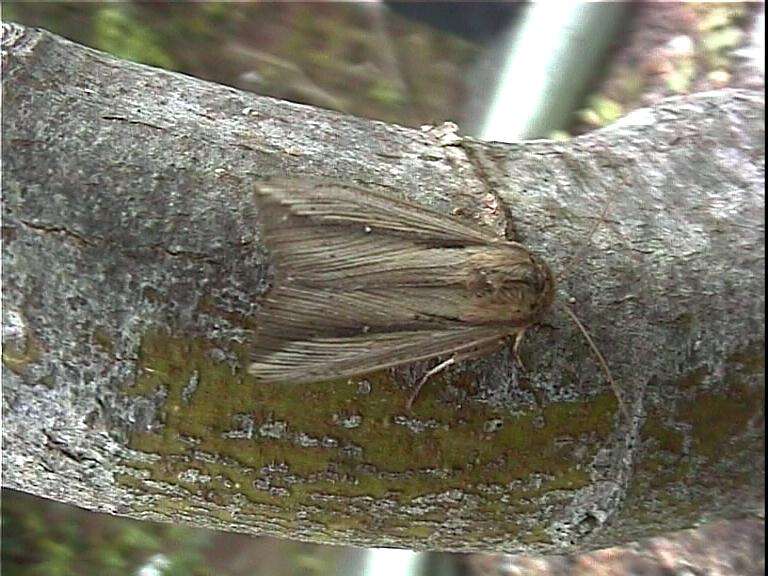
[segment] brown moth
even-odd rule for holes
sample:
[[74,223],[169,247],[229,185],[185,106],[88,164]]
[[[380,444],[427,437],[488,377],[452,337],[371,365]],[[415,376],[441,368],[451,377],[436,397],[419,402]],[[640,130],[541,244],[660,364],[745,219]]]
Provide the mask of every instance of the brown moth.
[[521,245],[498,237],[490,231],[409,202],[337,182],[319,180],[272,180],[258,185],[256,191],[263,241],[274,263],[272,284],[257,314],[258,331],[248,372],[262,382],[306,383],[356,375],[439,356],[456,358],[498,347],[510,336],[519,336],[529,326],[539,321],[554,300],[555,281],[548,265]]

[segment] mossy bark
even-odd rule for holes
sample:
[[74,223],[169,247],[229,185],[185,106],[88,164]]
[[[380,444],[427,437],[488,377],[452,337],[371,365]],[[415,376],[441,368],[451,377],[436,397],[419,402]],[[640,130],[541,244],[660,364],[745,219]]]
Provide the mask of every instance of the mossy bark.
[[[758,515],[763,497],[764,284],[764,104],[762,94],[729,90],[669,100],[606,129],[569,141],[499,145],[470,141],[445,126],[413,130],[266,98],[116,59],[37,30],[4,24],[3,47],[3,485],[98,511],[134,517],[341,544],[456,550],[564,552],[613,544],[689,526],[710,518]],[[558,301],[575,309],[606,358],[633,417],[627,421],[581,333],[560,307],[522,343],[523,372],[508,351],[457,365],[428,384],[411,414],[404,409],[409,387],[427,364],[310,386],[256,386],[245,370],[257,306],[268,288],[269,255],[259,243],[252,182],[272,175],[313,176],[356,182],[482,222],[542,255],[559,276]]]

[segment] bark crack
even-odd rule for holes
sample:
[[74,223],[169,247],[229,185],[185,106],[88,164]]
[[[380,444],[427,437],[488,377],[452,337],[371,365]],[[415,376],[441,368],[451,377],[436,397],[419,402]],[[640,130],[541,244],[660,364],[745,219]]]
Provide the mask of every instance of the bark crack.
[[26,227],[44,234],[61,234],[81,245],[92,246],[96,244],[93,240],[89,240],[83,235],[62,226],[54,226],[30,222],[22,219],[18,220]]
[[487,157],[484,149],[489,145],[485,143],[481,143],[465,136],[458,145],[464,150],[467,159],[474,170],[477,180],[481,182],[487,194],[493,197],[502,215],[505,237],[509,240],[519,242],[520,236],[515,225],[515,219],[511,209],[499,193],[501,186],[499,182],[500,176],[494,175],[498,170],[494,162]]

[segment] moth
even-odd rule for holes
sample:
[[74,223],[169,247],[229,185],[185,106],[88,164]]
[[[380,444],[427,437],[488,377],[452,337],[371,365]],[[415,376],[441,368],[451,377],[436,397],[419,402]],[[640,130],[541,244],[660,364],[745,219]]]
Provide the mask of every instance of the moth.
[[539,321],[552,305],[556,284],[548,264],[517,242],[508,241],[481,227],[398,198],[334,181],[282,179],[257,184],[256,198],[263,241],[272,260],[271,285],[256,316],[257,332],[248,372],[262,382],[307,383],[357,375],[440,356],[451,356],[441,367],[459,358],[491,351]]

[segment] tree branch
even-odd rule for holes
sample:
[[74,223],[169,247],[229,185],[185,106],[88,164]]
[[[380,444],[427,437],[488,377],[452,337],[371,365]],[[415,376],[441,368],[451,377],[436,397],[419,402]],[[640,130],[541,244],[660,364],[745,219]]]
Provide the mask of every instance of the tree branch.
[[[763,500],[764,278],[764,100],[758,92],[724,91],[679,98],[634,113],[612,127],[563,143],[543,141],[501,146],[459,137],[449,126],[413,130],[267,98],[109,57],[42,31],[3,24],[3,325],[3,485],[94,510],[141,518],[340,544],[400,546],[421,549],[562,552],[605,546],[692,525],[708,518],[758,515]],[[592,334],[631,410],[632,422],[621,417],[614,397],[580,330],[561,307],[520,346],[527,372],[520,372],[508,351],[453,367],[427,385],[410,415],[404,410],[409,388],[431,364],[377,373],[355,380],[304,386],[256,386],[245,371],[254,315],[267,286],[268,255],[260,244],[251,187],[256,179],[274,175],[321,177],[353,182],[462,215],[518,239],[552,265],[559,277],[558,302],[569,304]]]

